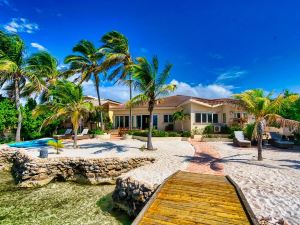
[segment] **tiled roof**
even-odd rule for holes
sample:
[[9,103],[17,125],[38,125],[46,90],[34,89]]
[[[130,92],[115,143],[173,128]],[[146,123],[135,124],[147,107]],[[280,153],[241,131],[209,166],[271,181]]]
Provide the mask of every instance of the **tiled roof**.
[[[237,104],[239,101],[235,99],[228,98],[210,99],[201,98],[189,96],[181,95],[174,95],[176,96],[171,96],[163,98],[160,99],[156,105],[157,108],[164,107],[162,108],[168,107],[172,108],[173,107],[177,107],[186,102],[189,100],[193,100],[199,102],[211,105],[212,106],[219,104],[225,103],[232,104]],[[110,107],[113,109],[119,109],[126,108],[125,104],[120,104],[122,105]],[[144,105],[136,106],[136,108],[147,108],[147,104],[142,104]]]

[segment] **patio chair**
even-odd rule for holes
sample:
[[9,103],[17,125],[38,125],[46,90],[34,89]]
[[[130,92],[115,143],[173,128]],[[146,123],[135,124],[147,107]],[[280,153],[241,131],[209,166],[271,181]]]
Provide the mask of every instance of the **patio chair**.
[[[79,134],[77,136],[77,140],[81,140],[90,138],[90,135],[88,133],[89,129],[85,128],[87,129],[83,129],[83,131]],[[72,139],[74,139],[74,135],[72,135]]]
[[235,146],[242,147],[251,147],[251,141],[245,139],[244,136],[243,131],[234,131],[234,136],[233,141]]
[[280,148],[288,149],[289,148],[293,148],[294,144],[294,142],[288,140],[284,140],[282,139],[282,135],[278,134],[280,133],[274,132],[270,132],[271,139],[270,140],[270,144],[275,147]]
[[60,135],[54,135],[53,138],[58,140],[61,139],[70,138],[72,133],[72,129],[66,129],[64,134]]

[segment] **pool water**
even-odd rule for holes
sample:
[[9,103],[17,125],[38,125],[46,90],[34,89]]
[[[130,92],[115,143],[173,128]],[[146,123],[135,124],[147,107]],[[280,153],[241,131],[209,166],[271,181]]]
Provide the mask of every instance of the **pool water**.
[[17,142],[9,144],[8,144],[10,147],[23,148],[38,147],[47,146],[47,142],[51,140],[55,140],[52,138],[44,138],[40,139],[34,140],[29,141]]

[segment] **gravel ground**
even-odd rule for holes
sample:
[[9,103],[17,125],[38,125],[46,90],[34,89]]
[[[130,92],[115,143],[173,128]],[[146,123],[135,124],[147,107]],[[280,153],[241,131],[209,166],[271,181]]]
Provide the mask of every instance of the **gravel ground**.
[[294,149],[264,149],[263,154],[264,160],[261,162],[257,161],[257,152],[256,148],[240,148],[234,147],[229,143],[211,143],[219,152],[221,155],[221,163],[223,163],[225,167],[225,173],[231,176],[234,180],[240,186],[256,216],[261,217],[269,217],[277,219],[282,218],[286,220],[292,225],[300,224],[300,150]]

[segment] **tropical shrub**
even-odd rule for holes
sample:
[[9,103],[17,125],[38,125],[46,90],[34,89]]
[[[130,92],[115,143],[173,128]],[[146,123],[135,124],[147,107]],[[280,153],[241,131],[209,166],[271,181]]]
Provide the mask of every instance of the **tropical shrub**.
[[239,125],[232,125],[232,126],[228,128],[230,128],[230,132],[229,135],[230,133],[230,138],[233,138],[234,136],[234,131],[242,131],[243,129],[244,128]]
[[88,133],[95,135],[103,135],[105,132],[102,130],[98,128],[96,129],[89,130],[91,131]]
[[202,129],[201,129],[196,126],[196,127],[193,128],[191,134],[192,135],[199,135],[203,134],[203,133]]
[[15,106],[13,102],[12,102],[7,98],[0,98],[0,134],[2,134],[7,130],[14,130],[16,127],[17,121],[17,117],[18,113]]
[[244,130],[244,134],[247,139],[252,140],[252,136],[255,125],[255,123],[250,123],[252,124],[247,124],[244,129],[243,132]]
[[181,131],[181,136],[184,137],[191,137],[191,132],[189,131],[183,131],[182,133]]
[[49,146],[52,146],[57,152],[58,155],[60,150],[60,149],[64,147],[64,146],[61,140],[56,140],[58,141],[54,140],[51,140],[47,142],[48,147]]
[[213,125],[209,125],[205,127],[203,131],[203,134],[213,134],[214,132],[214,126]]

